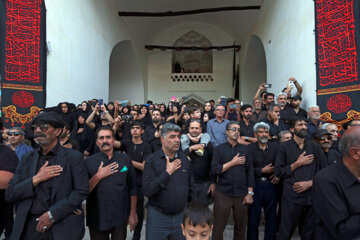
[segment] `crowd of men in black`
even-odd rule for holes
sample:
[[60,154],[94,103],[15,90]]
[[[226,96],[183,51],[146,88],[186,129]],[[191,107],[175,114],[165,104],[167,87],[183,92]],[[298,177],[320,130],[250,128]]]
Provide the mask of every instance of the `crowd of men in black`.
[[[208,239],[221,240],[231,212],[234,219],[234,239],[258,239],[261,216],[264,211],[265,226],[264,239],[291,239],[297,227],[301,239],[356,239],[360,234],[360,120],[353,119],[344,126],[344,133],[338,133],[338,126],[320,120],[321,113],[318,106],[312,105],[306,110],[302,108],[301,86],[294,78],[290,78],[287,87],[276,96],[261,84],[251,104],[242,104],[239,99],[220,97],[217,101],[211,100],[201,106],[174,98],[167,104],[154,104],[150,101],[141,105],[132,105],[127,101],[117,101],[106,104],[100,99],[85,101],[78,105],[62,102],[56,107],[46,109],[34,118],[26,131],[17,127],[2,130],[0,150],[0,233],[5,232],[5,239],[82,239],[84,235],[84,214],[91,239],[126,239],[127,226],[134,230],[133,239],[140,239],[145,207],[147,209],[146,228],[146,239]],[[200,238],[196,238],[196,230],[185,230],[182,212],[189,201],[200,202],[205,205],[213,204],[213,224],[206,230],[200,228]],[[291,86],[296,86],[297,94],[291,95]],[[86,199],[86,211],[82,206]]]

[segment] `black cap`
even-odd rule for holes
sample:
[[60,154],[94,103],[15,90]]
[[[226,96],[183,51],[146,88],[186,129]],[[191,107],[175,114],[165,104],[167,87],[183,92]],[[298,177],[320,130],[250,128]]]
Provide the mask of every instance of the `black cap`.
[[290,99],[293,100],[301,100],[302,102],[302,97],[298,95],[295,95],[295,96]]
[[317,129],[312,135],[313,138],[318,138],[324,135],[331,135],[331,133],[330,133],[325,129]]
[[32,125],[37,124],[49,124],[55,128],[63,128],[64,126],[63,118],[55,112],[41,112],[32,120],[30,124]]

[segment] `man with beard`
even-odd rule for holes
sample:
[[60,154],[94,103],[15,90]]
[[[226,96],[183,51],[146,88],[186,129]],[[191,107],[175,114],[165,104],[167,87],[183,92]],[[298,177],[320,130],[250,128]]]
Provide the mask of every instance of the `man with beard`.
[[285,109],[287,106],[287,94],[283,92],[282,92],[278,94],[277,99],[277,103],[280,107],[282,112],[284,109],[285,111]]
[[226,127],[226,133],[228,137],[226,142],[216,147],[212,161],[212,168],[213,174],[217,175],[218,179],[214,196],[214,217],[213,240],[222,240],[224,231],[232,208],[233,209],[234,223],[234,239],[241,240],[245,240],[247,220],[248,205],[252,204],[253,202],[254,173],[252,159],[251,155],[247,147],[238,143],[238,139],[240,135],[240,126],[238,122],[230,121]]
[[87,202],[87,224],[89,228],[91,240],[96,240],[109,239],[110,234],[112,240],[125,240],[127,233],[127,224],[130,224],[130,230],[134,230],[138,220],[136,212],[137,198],[136,179],[131,159],[125,154],[113,151],[114,139],[114,133],[110,126],[102,126],[96,132],[96,143],[101,151],[87,158],[86,162],[88,169],[90,193]]
[[74,139],[70,138],[70,128],[68,123],[64,121],[64,127],[62,132],[60,136],[59,137],[60,143],[63,147],[68,148],[70,148],[74,150],[80,151],[80,146],[78,142]]
[[300,107],[302,101],[302,97],[298,95],[297,95],[291,98],[291,106],[285,109],[281,116],[287,123],[299,117],[306,118],[307,118],[307,113],[304,109]]
[[320,119],[321,115],[320,109],[319,106],[313,105],[315,106],[310,106],[308,109],[308,114],[307,112],[308,118],[308,137],[310,140],[312,136],[315,131],[320,128],[323,123]]
[[275,175],[279,178],[283,178],[283,189],[281,207],[281,220],[278,238],[280,240],[290,240],[297,226],[299,227],[299,233],[302,239],[307,240],[314,239],[314,214],[312,206],[312,189],[313,179],[317,171],[326,166],[326,157],[318,144],[307,139],[307,121],[303,118],[297,118],[291,122],[290,129],[294,133],[294,138],[280,144],[275,163]]
[[263,122],[268,124],[270,126],[269,135],[269,140],[278,140],[278,135],[282,130],[286,130],[286,126],[283,120],[281,119],[280,118],[280,109],[279,105],[275,104],[273,104],[269,106],[267,117],[262,120]]
[[258,228],[259,226],[262,208],[264,208],[265,216],[265,234],[264,238],[268,240],[276,240],[276,218],[277,196],[277,192],[276,185],[279,180],[274,174],[274,168],[276,156],[278,148],[278,144],[273,142],[268,142],[268,138],[270,126],[265,123],[261,122],[255,124],[254,129],[255,135],[258,141],[255,143],[249,145],[250,154],[252,155],[255,179],[254,196],[254,201],[249,210],[249,216],[247,240],[257,240],[259,233]]
[[181,226],[183,214],[182,213],[192,194],[191,190],[194,183],[189,161],[184,153],[178,151],[180,146],[180,139],[181,127],[171,123],[165,123],[161,130],[161,136],[162,148],[148,157],[145,163],[145,167],[143,173],[143,185],[144,193],[148,198],[148,209],[146,225],[146,240],[158,240],[173,239],[175,240],[184,239],[182,232]]
[[240,126],[241,130],[240,135],[240,143],[246,145],[257,142],[257,140],[254,136],[254,133],[253,128],[255,124],[251,119],[252,113],[252,106],[248,104],[244,104],[241,108],[241,111],[242,117],[240,121]]
[[339,147],[338,144],[338,135],[339,131],[337,126],[335,124],[329,123],[325,123],[321,125],[320,129],[325,129],[331,134],[332,140],[332,144],[331,148],[335,150],[339,153],[340,153]]
[[337,151],[332,148],[332,134],[330,133],[325,129],[317,129],[313,134],[313,141],[319,143],[327,159],[327,165],[330,165],[336,163],[341,160],[341,154]]
[[158,138],[159,138],[159,135],[156,135],[156,131],[157,127],[160,122],[162,118],[160,110],[156,109],[154,109],[151,114],[152,124],[147,126],[144,131],[143,138],[144,141],[150,144]]
[[281,143],[289,140],[293,137],[291,132],[288,130],[283,130],[278,134],[280,142]]
[[34,132],[34,139],[40,146],[40,148],[25,154],[19,164],[6,192],[6,200],[10,202],[17,202],[17,211],[12,234],[11,239],[14,240],[24,239],[29,240],[37,240],[41,239],[50,240],[61,240],[65,239],[74,240],[79,240],[83,238],[85,232],[84,223],[84,217],[82,209],[82,203],[87,197],[89,186],[85,162],[81,153],[73,150],[62,147],[59,143],[58,138],[62,131],[63,127],[63,121],[57,113],[53,112],[42,112],[32,120],[31,125]]
[[257,98],[253,100],[253,106],[254,110],[252,116],[251,115],[251,120],[256,123],[265,118],[267,114],[267,110],[262,110],[261,99],[259,98]]
[[[191,169],[193,173],[194,179],[194,185],[193,189],[194,197],[195,199],[192,200],[200,201],[206,204],[211,204],[211,199],[215,190],[215,184],[213,175],[211,173],[211,161],[213,153],[213,147],[210,141],[210,136],[206,133],[201,133],[202,130],[200,122],[191,118],[188,129],[188,134],[183,134],[181,138],[181,146],[183,151],[187,156],[190,161]],[[202,144],[201,140],[206,134],[208,139],[206,144]],[[183,144],[184,141],[187,144]]]

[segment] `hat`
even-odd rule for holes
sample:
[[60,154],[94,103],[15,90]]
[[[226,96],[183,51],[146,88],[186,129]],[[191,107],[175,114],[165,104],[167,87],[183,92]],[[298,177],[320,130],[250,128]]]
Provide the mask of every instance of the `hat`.
[[326,134],[327,135],[331,135],[331,133],[330,133],[325,129],[317,129],[312,135],[313,138],[317,138],[321,137],[321,136]]
[[41,112],[32,120],[30,124],[33,125],[38,124],[45,123],[49,124],[55,128],[63,128],[64,126],[63,118],[55,112]]
[[296,95],[292,97],[291,100],[301,100],[302,102],[302,97],[298,95]]

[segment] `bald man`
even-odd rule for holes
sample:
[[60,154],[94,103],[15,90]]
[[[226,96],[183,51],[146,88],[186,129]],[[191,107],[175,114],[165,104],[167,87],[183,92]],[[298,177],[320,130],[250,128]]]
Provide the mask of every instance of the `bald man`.
[[342,155],[342,160],[318,172],[314,180],[314,199],[313,203],[317,216],[315,239],[339,240],[342,239],[346,240],[353,239],[360,239],[360,162],[360,126],[356,126],[346,131],[340,141],[340,148]]

